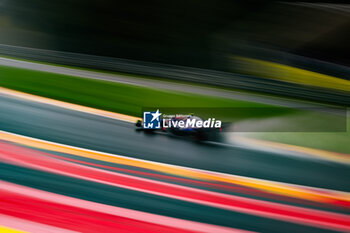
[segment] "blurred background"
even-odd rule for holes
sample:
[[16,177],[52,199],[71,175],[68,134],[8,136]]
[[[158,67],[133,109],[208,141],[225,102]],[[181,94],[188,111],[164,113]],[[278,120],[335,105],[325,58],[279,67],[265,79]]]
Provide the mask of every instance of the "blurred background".
[[[287,232],[350,232],[350,130],[349,108],[350,104],[350,5],[343,1],[291,1],[181,0],[175,1],[59,0],[0,0],[0,232],[264,232],[268,233]],[[187,114],[223,119],[225,127],[206,139],[163,132],[145,132],[135,130],[135,123],[145,110]]]
[[[1,5],[0,29],[1,31],[0,44],[50,50],[46,56],[35,51],[15,51],[10,47],[1,47],[2,52],[32,59],[64,64],[134,73],[199,82],[234,88],[240,88],[263,92],[280,94],[342,104],[348,103],[350,97],[341,91],[349,91],[349,85],[340,79],[348,80],[350,76],[349,65],[349,12],[348,5],[334,2],[252,1],[178,1],[174,3],[154,1],[145,3],[137,1],[120,2],[112,1],[30,1],[18,0],[10,1],[2,0]],[[305,89],[284,91],[285,83],[279,81],[315,87],[314,93],[301,93]],[[165,64],[188,67],[170,67],[176,70],[160,71]],[[336,97],[324,88],[334,88],[340,96]],[[94,55],[99,57],[91,57],[68,54],[73,53]],[[204,77],[189,77],[192,72]],[[270,80],[256,81],[256,77],[275,80]],[[57,54],[51,51],[61,51],[70,53]],[[135,63],[146,66],[134,68]],[[213,70],[227,72],[212,74]],[[283,88],[272,88],[271,85],[279,85]],[[209,69],[204,72],[192,68]],[[335,76],[339,79],[333,80],[328,76]],[[293,84],[289,89],[297,87]],[[309,97],[313,94],[318,97]],[[232,77],[233,72],[237,77]]]
[[331,1],[327,2],[259,1],[183,1],[171,2],[153,1],[149,2],[135,1],[77,1],[1,0],[1,43],[5,44],[37,48],[115,57],[205,68],[232,71],[231,63],[232,55],[248,56],[254,58],[281,62],[287,65],[298,65],[297,55],[344,65],[349,65],[349,20],[349,10],[347,5]]

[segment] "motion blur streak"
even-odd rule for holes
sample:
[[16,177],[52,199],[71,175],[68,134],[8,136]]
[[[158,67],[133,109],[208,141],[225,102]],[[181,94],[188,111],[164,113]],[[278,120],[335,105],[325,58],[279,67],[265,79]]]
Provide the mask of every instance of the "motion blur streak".
[[196,185],[199,187],[214,188],[220,190],[236,192],[247,194],[259,197],[272,198],[272,197],[276,200],[280,200],[289,201],[293,203],[306,203],[310,205],[323,206],[321,203],[310,202],[306,200],[295,199],[275,194],[267,193],[266,192],[246,187],[236,185],[221,183],[215,183],[185,178],[179,177],[175,177],[168,175],[156,174],[148,172],[139,171],[131,170],[133,169],[117,168],[112,166],[108,166],[94,163],[91,163],[74,159],[72,159],[61,156],[51,154],[48,156],[52,157],[67,161],[69,161],[81,164],[90,165],[95,167],[104,168],[108,170],[111,170],[123,172],[135,175],[138,175],[149,178],[156,178],[160,180],[175,181],[185,184],[189,184]]
[[[332,213],[327,211],[315,210],[307,208],[269,202],[220,193],[147,179],[118,173],[69,162],[50,157],[47,153],[41,152],[2,142],[0,144],[0,155],[1,161],[38,170],[104,184],[146,193],[209,206],[216,208],[220,208],[252,215],[306,225],[345,232],[350,230],[350,215]],[[24,198],[21,196],[10,194],[3,190],[1,192],[2,212],[6,214],[12,214],[18,217],[23,218],[27,217],[27,220],[38,221],[45,224],[58,224],[47,219],[46,213],[52,213],[49,208],[64,208],[60,205],[54,205],[50,207],[50,203],[40,201],[36,202],[35,198]],[[54,214],[65,219],[75,219],[76,221],[69,230],[79,230],[75,227],[81,221],[85,221],[105,226],[107,231],[109,225],[103,221],[107,218],[103,215],[92,215],[91,211],[84,212],[82,217],[80,210],[78,217],[71,213],[80,209],[75,206]],[[150,229],[150,233],[154,226],[145,224],[132,226],[140,228],[123,228],[123,225],[112,226],[120,229],[137,231],[139,229]],[[33,216],[30,217],[20,212],[13,213],[13,210],[20,208],[28,210]],[[91,227],[85,224],[84,232],[88,231]],[[61,224],[56,227],[63,227]]]
[[[48,225],[42,224],[37,222],[29,221],[19,218],[13,217],[6,215],[0,214],[0,224],[7,227],[11,228],[12,229],[6,231],[5,229],[0,228],[0,232],[37,232],[42,233],[40,232],[61,233],[74,233],[77,231],[73,231]],[[1,187],[6,187],[6,182],[2,182]],[[8,186],[8,190],[10,189]]]
[[29,94],[22,92],[0,87],[0,93],[2,93],[11,96],[41,103],[57,106],[57,107],[69,109],[77,111],[86,112],[90,114],[92,114],[105,117],[133,123],[142,118],[139,118],[123,114],[112,112],[84,106],[65,102],[52,99],[34,95]]
[[[104,232],[114,229],[113,222],[118,222],[127,225],[132,224],[133,227],[137,226],[145,230],[162,230],[168,232],[177,232],[181,229],[181,232],[213,232],[224,233],[229,232],[248,233],[248,231],[239,230],[189,221],[151,214],[143,212],[92,202],[60,195],[43,191],[5,182],[1,182],[1,201],[6,203],[12,203],[12,211],[10,211],[13,215],[21,215],[20,211],[16,214],[16,209],[20,210],[23,208],[33,208],[33,211],[38,211],[42,222],[49,220],[49,215],[47,219],[41,217],[50,210],[61,212],[60,216],[64,221],[68,215],[65,211],[73,213],[73,220],[78,221],[83,215],[90,218],[103,219],[104,226],[108,226]],[[84,224],[83,228],[78,226],[70,225],[80,231],[97,232],[100,226],[90,222],[85,222],[90,224]],[[35,213],[32,214],[26,217],[35,219]],[[39,206],[43,206],[48,211],[42,210],[40,211]],[[155,218],[157,219],[157,224],[153,223]],[[6,211],[5,206],[1,210]],[[91,230],[90,226],[96,228]],[[54,224],[57,222],[51,222]]]
[[12,229],[5,227],[0,226],[0,232],[7,233],[24,233],[24,231],[21,231]]
[[298,146],[293,145],[274,142],[255,139],[248,138],[244,137],[236,136],[235,141],[245,145],[252,145],[263,146],[272,148],[292,151],[310,155],[327,160],[341,163],[350,164],[350,154],[341,153],[322,150],[317,149]]
[[283,183],[232,175],[182,167],[142,160],[111,154],[104,153],[70,146],[50,142],[0,131],[0,139],[9,141],[32,147],[80,156],[114,163],[138,167],[154,170],[160,172],[197,179],[222,182],[241,185],[287,196],[314,201],[346,206],[349,206],[350,198],[350,193],[300,186]]
[[[192,233],[350,233],[350,55],[350,5],[339,1],[304,2],[255,0],[134,1],[102,0],[0,0],[0,232],[25,233]],[[223,123],[221,129],[207,129],[196,127],[153,128],[156,122],[162,124],[167,117],[173,122],[214,119]],[[162,112],[160,118],[149,119],[144,112]]]

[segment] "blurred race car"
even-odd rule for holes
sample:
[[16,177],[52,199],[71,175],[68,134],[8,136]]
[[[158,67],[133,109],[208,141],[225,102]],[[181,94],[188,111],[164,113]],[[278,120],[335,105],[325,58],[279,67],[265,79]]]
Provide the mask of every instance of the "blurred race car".
[[[148,133],[159,132],[163,132],[178,136],[185,136],[192,137],[198,140],[208,140],[212,138],[217,136],[217,132],[221,132],[221,129],[211,128],[196,127],[196,124],[187,124],[188,121],[194,122],[199,121],[203,121],[200,117],[192,115],[188,115],[190,116],[185,116],[175,117],[164,119],[164,125],[159,129],[144,129],[142,126],[142,122],[143,121],[139,120],[136,122],[136,126],[138,131],[143,131]],[[179,122],[184,122],[185,127],[181,127],[176,123],[181,123]],[[168,127],[164,127],[165,124]]]

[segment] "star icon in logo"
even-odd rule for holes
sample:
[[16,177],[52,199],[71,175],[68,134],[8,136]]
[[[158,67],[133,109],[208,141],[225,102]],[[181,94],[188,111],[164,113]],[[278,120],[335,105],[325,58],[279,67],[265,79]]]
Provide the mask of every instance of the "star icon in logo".
[[152,122],[157,119],[158,122],[159,120],[159,116],[161,116],[161,113],[159,113],[159,109],[158,108],[156,112],[151,114],[153,117],[151,121]]

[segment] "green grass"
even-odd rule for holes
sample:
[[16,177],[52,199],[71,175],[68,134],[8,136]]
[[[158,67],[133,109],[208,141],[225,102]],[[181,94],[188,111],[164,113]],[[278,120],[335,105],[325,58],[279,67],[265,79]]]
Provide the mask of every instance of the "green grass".
[[157,89],[136,86],[105,81],[81,78],[58,74],[30,70],[1,66],[0,69],[0,85],[4,87],[50,98],[97,108],[136,116],[140,116],[142,107],[209,107],[262,107],[267,106],[262,104],[206,96],[194,94],[188,94],[177,92],[165,91]]
[[218,90],[233,91],[241,93],[250,95],[258,93],[260,96],[271,97],[275,97],[282,98],[288,100],[294,101],[297,99],[290,97],[283,97],[270,93],[259,93],[255,91],[239,89],[229,87],[219,86],[215,86],[207,84],[195,82],[183,80],[179,80],[171,79],[160,77],[137,74],[128,73],[109,70],[96,69],[84,67],[66,65],[60,64],[56,64],[48,62],[32,60],[4,55],[0,55],[0,56],[5,58],[28,62],[34,63],[54,66],[72,69],[82,70],[85,71],[101,73],[110,74],[114,75],[140,79],[147,80],[161,81],[165,81],[170,84],[179,84],[190,85],[198,87],[210,88],[214,88]]
[[[0,66],[0,85],[4,87],[46,97],[73,103],[140,117],[142,112],[142,107],[149,107],[160,108],[164,107],[195,108],[253,108],[257,107],[267,109],[257,112],[251,111],[247,113],[238,113],[237,111],[221,113],[215,113],[223,116],[228,114],[236,120],[248,119],[255,120],[269,119],[271,117],[287,117],[296,113],[295,110],[284,109],[262,104],[236,100],[212,97],[201,95],[169,91],[98,80],[89,79],[51,73],[30,70]],[[348,118],[348,131],[344,133],[249,133],[248,136],[268,140],[297,145],[329,150],[346,153],[350,153],[350,132],[349,127],[350,123]]]
[[346,132],[268,132],[246,133],[242,133],[242,136],[265,140],[306,147],[319,149],[337,152],[342,153],[350,154],[350,116],[347,119],[347,128]]

